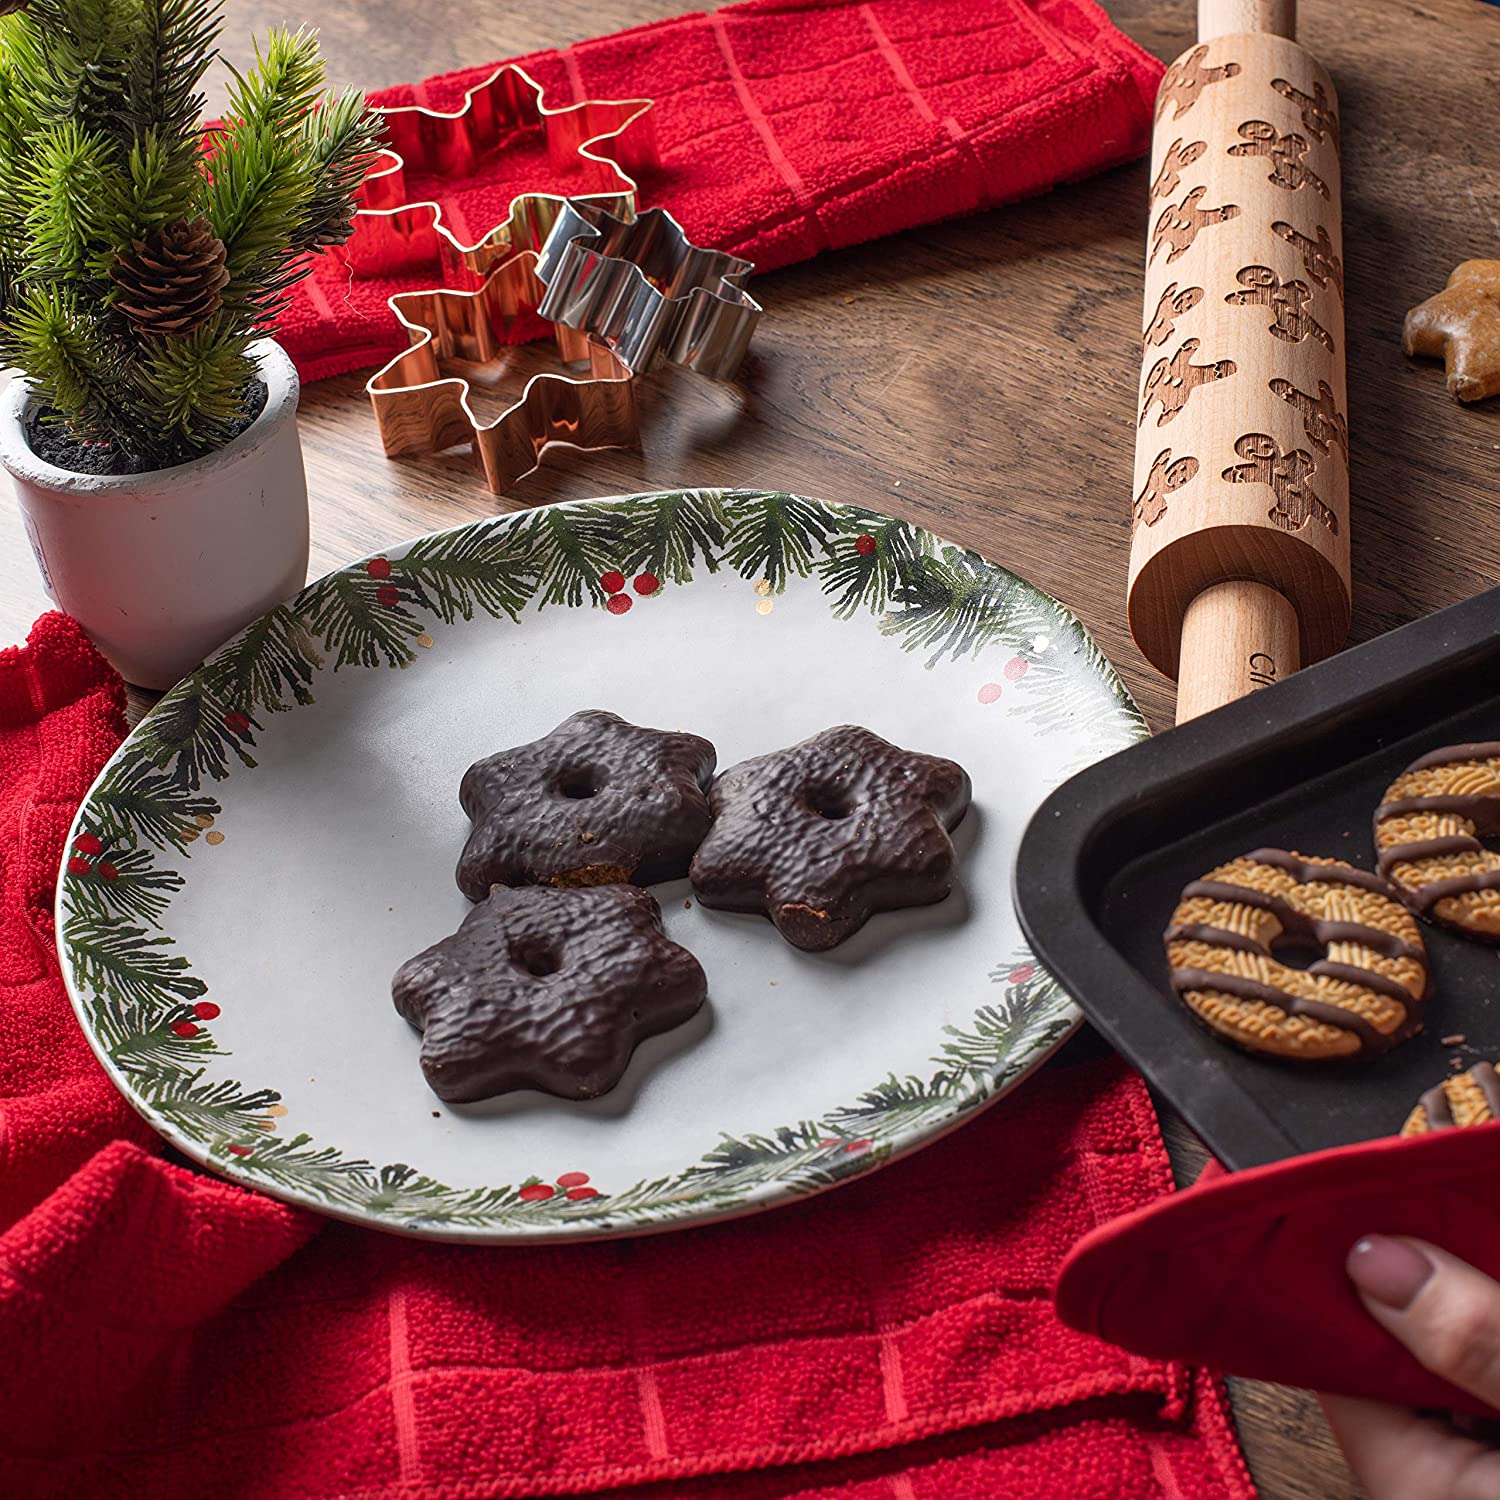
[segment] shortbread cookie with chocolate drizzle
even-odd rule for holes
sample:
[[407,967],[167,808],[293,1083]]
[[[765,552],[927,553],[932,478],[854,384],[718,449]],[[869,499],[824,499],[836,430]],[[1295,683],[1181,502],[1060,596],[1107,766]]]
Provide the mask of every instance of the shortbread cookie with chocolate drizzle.
[[1464,1073],[1444,1079],[1423,1094],[1401,1129],[1401,1136],[1409,1136],[1486,1123],[1500,1118],[1500,1075],[1489,1061],[1481,1061]]
[[1450,746],[1428,753],[1411,764],[1390,786],[1374,816],[1374,835],[1379,871],[1387,877],[1406,904],[1419,915],[1475,938],[1500,942],[1500,853],[1485,846],[1483,840],[1500,836],[1500,741]]
[[[1219,867],[1185,888],[1165,937],[1173,987],[1194,1013],[1217,1033],[1253,1051],[1298,1060],[1319,1060],[1382,1052],[1419,1030],[1429,983],[1425,951],[1418,926],[1382,878],[1342,862],[1262,848]],[[1284,958],[1289,946],[1322,950],[1307,968],[1293,966],[1277,956],[1278,945]]]

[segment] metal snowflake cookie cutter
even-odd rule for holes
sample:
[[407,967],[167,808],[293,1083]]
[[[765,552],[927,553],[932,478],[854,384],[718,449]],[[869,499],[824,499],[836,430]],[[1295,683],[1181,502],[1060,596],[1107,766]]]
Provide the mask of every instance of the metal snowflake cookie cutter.
[[[383,108],[387,142],[381,160],[363,182],[351,238],[338,252],[355,276],[437,272],[444,285],[476,290],[494,265],[516,253],[540,250],[567,198],[581,196],[628,218],[635,210],[637,184],[632,174],[658,162],[650,99],[587,100],[554,109],[544,103],[542,88],[522,68],[507,64],[467,92],[458,110],[446,112],[415,105]],[[465,243],[463,228],[446,223],[442,206],[434,200],[412,200],[407,187],[407,169],[460,180],[475,175],[485,156],[503,149],[520,134],[541,132],[552,168],[578,175],[572,193],[524,193],[511,200],[505,221],[487,227],[472,243]],[[599,154],[606,142],[617,160]]]
[[543,449],[556,442],[582,449],[637,447],[639,427],[632,373],[608,348],[580,333],[555,324],[553,331],[562,363],[588,366],[588,375],[538,374],[528,380],[519,399],[486,423],[471,408],[469,379],[443,372],[449,359],[475,365],[493,362],[517,342],[512,332],[522,320],[534,319],[543,290],[535,274],[536,254],[525,251],[493,269],[476,292],[441,288],[397,294],[387,304],[407,331],[412,345],[385,365],[366,384],[386,456],[437,450],[468,441],[482,466],[491,491],[499,495],[538,467]]
[[679,223],[663,209],[653,208],[624,219],[598,203],[570,199],[559,214],[538,258],[537,275],[547,288],[539,310],[545,318],[600,339],[636,374],[644,374],[670,361],[717,380],[733,380],[763,310],[739,283],[753,271],[753,262],[692,244]]

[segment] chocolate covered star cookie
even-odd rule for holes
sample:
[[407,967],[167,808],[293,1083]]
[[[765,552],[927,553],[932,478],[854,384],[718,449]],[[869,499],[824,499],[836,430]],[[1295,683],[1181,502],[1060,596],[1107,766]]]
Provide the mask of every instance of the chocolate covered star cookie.
[[397,1011],[422,1033],[421,1066],[432,1091],[447,1101],[468,1102],[531,1087],[569,1099],[592,1099],[615,1087],[640,1041],[681,1024],[696,1012],[706,998],[706,976],[694,956],[664,936],[657,902],[648,892],[625,884],[583,889],[497,888],[467,915],[459,930],[403,964],[394,977],[391,994]]
[[606,711],[588,710],[573,714],[544,738],[485,758],[470,766],[461,783],[460,802],[474,825],[457,867],[457,883],[470,900],[481,901],[493,886],[545,885],[571,887],[630,882],[641,886],[682,877],[711,820],[706,794],[716,765],[715,747],[699,736],[638,727]]
[[970,778],[956,762],[900,749],[865,728],[847,725],[829,729],[792,747],[740,763],[719,776],[709,796],[715,821],[692,863],[690,879],[703,906],[767,915],[790,944],[812,952],[832,948],[856,931],[876,911],[940,902],[952,888],[956,856],[949,832],[962,819],[971,798]]

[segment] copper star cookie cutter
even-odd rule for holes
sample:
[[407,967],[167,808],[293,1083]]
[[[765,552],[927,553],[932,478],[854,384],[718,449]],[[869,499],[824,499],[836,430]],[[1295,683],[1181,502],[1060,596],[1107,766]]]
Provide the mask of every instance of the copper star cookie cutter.
[[753,270],[753,262],[692,244],[680,224],[662,208],[652,208],[636,216],[621,217],[599,202],[570,200],[561,210],[539,256],[536,271],[547,292],[540,305],[541,316],[602,341],[635,374],[645,374],[669,361],[719,381],[733,380],[764,309],[739,285]]
[[390,297],[389,305],[406,330],[412,344],[369,379],[366,385],[387,457],[471,443],[492,492],[500,494],[538,467],[543,449],[553,442],[588,449],[638,446],[639,427],[631,370],[606,346],[560,324],[551,325],[562,364],[587,367],[587,377],[545,373],[531,377],[518,400],[489,422],[481,422],[471,408],[469,379],[444,373],[445,361],[454,360],[475,365],[492,363],[517,342],[513,331],[525,320],[534,320],[544,290],[535,273],[536,254],[525,251],[494,267],[476,291],[435,288]]
[[[506,65],[466,93],[459,109],[448,113],[413,104],[383,109],[387,143],[380,162],[365,178],[350,240],[338,251],[354,275],[437,272],[445,286],[477,291],[495,264],[524,251],[540,251],[568,197],[582,197],[628,219],[635,210],[637,184],[632,174],[658,161],[650,100],[588,100],[555,109],[545,104],[542,89],[521,67]],[[550,163],[557,170],[578,175],[570,194],[523,193],[511,200],[506,218],[468,245],[445,220],[442,205],[433,200],[411,200],[407,186],[407,169],[458,179],[474,176],[485,156],[502,149],[520,134],[539,131],[544,137]],[[606,143],[616,160],[600,154]]]

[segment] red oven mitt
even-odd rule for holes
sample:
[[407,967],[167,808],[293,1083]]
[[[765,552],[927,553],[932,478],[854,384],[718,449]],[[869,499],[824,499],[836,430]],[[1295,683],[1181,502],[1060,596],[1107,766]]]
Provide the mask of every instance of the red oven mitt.
[[1366,1312],[1343,1269],[1348,1251],[1365,1234],[1409,1235],[1428,1240],[1500,1280],[1500,1122],[1409,1138],[1383,1138],[1231,1174],[1213,1166],[1194,1187],[1100,1226],[1077,1243],[1063,1266],[1055,1296],[1062,1321],[1142,1355],[1206,1364],[1232,1374],[1415,1407],[1437,1408],[1493,1418],[1495,1413],[1474,1397],[1429,1372]]

